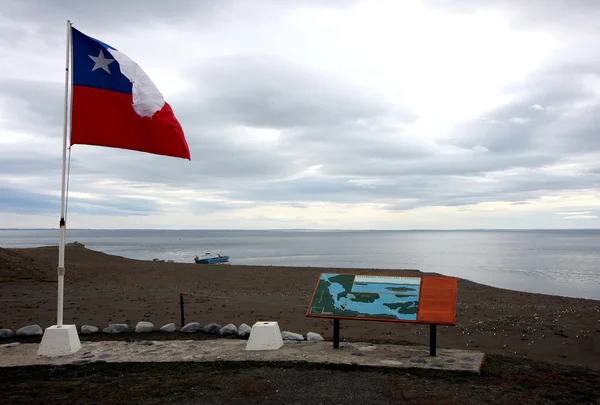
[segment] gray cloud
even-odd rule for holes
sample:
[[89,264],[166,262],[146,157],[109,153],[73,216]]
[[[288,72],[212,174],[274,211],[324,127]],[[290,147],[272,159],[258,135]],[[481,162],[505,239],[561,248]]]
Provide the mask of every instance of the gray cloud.
[[66,22],[69,18],[75,27],[82,27],[97,32],[105,32],[117,28],[135,33],[139,26],[154,27],[193,25],[196,29],[205,30],[240,19],[273,17],[289,9],[311,6],[338,8],[353,6],[358,0],[296,0],[292,2],[280,2],[272,0],[259,0],[249,3],[226,0],[213,1],[209,0],[179,0],[175,3],[159,0],[146,0],[142,2],[113,0],[106,0],[99,2],[84,2],[76,0],[60,0],[56,2],[41,0],[19,0],[3,4],[3,13],[9,20],[29,23],[20,27],[10,26],[0,28],[0,40],[14,40],[30,34],[37,35],[50,32],[59,35],[66,31]]
[[64,113],[64,83],[59,83],[35,80],[0,79],[0,102],[7,116],[15,117],[10,121],[13,129],[32,130],[42,136],[56,136],[58,131],[62,137]]
[[70,197],[68,204],[68,213],[77,215],[81,214],[94,215],[133,216],[147,216],[151,214],[156,214],[162,211],[161,207],[154,201],[140,198],[118,197],[113,196],[109,198],[101,198],[87,199],[75,197]]
[[[591,57],[566,57],[538,70],[524,80],[505,89],[516,97],[514,101],[454,127],[446,138],[424,137],[410,129],[418,118],[415,112],[397,107],[373,91],[353,82],[293,64],[280,56],[240,53],[227,56],[202,58],[202,62],[186,70],[190,88],[169,100],[184,128],[192,154],[192,162],[120,150],[77,145],[73,148],[72,191],[95,194],[101,181],[124,181],[133,198],[124,198],[115,190],[96,198],[71,197],[70,208],[74,213],[108,215],[147,215],[165,212],[160,202],[134,197],[151,188],[161,190],[169,187],[197,193],[185,210],[198,214],[261,206],[268,203],[297,208],[308,207],[310,202],[381,203],[389,211],[403,211],[425,206],[458,206],[490,201],[506,201],[519,206],[550,191],[600,188],[600,164],[592,157],[600,155],[600,107],[594,87],[584,80],[600,72],[600,64]],[[4,131],[34,134],[40,140],[55,142],[57,149],[35,151],[35,145],[12,144],[10,154],[0,151],[0,177],[15,180],[1,191],[0,212],[54,214],[58,208],[56,193],[60,178],[60,138],[62,134],[62,83],[16,80],[0,77],[0,93],[5,119],[0,125]],[[0,47],[26,36],[53,47],[60,43],[62,30],[51,28],[63,23],[68,10],[72,10],[73,18],[97,32],[128,26],[133,30],[142,23],[173,26],[195,20],[202,30],[209,30],[223,21],[232,21],[247,11],[257,19],[296,7],[323,6],[308,0],[285,6],[264,0],[252,10],[231,2],[221,3],[186,1],[175,4],[158,1],[145,2],[139,9],[111,1],[91,4],[67,1],[51,7],[49,2],[23,1],[11,3],[6,12],[17,24],[0,26]],[[488,5],[510,11],[515,25],[530,22],[541,28],[554,27],[551,16],[562,33],[573,29],[577,21],[591,22],[599,7],[592,2],[576,1],[522,2],[507,0]],[[432,1],[443,10],[464,13],[483,7],[481,1]],[[598,32],[596,26],[581,25],[581,33],[572,34],[574,39],[593,37]],[[253,130],[273,130],[277,137],[268,141],[252,139]],[[554,165],[578,161],[577,171],[548,170]],[[210,192],[219,193],[224,201],[207,201],[202,194]],[[354,2],[330,2],[326,7],[348,7]],[[38,33],[48,31],[47,39]]]
[[[160,212],[160,207],[153,201],[144,199],[123,197],[97,198],[90,199],[70,196],[69,199],[68,212],[77,215],[81,214],[98,215],[142,216]],[[23,188],[2,186],[0,190],[0,211],[21,214],[52,215],[59,216],[60,210],[60,197],[57,189],[54,194],[41,192],[37,190],[28,190]]]
[[66,32],[66,20],[71,19],[74,24],[87,26],[91,29],[105,29],[117,26],[135,26],[137,21],[144,21],[150,25],[161,23],[179,24],[183,21],[194,20],[201,24],[205,25],[218,17],[225,18],[230,8],[230,0],[216,2],[202,0],[179,0],[176,7],[173,3],[157,0],[149,0],[142,3],[136,2],[125,2],[117,0],[107,0],[100,2],[83,2],[75,0],[61,0],[57,2],[49,2],[42,0],[19,0],[3,5],[3,10],[12,20],[34,22],[37,29],[42,29],[57,26],[64,27]]
[[[595,0],[530,0],[526,1],[514,0],[495,0],[491,2],[484,2],[476,0],[425,0],[425,4],[436,7],[440,10],[469,13],[483,9],[493,9],[509,13],[513,23],[521,25],[549,27],[555,30],[558,27],[568,27],[572,29],[581,29],[580,24],[596,19],[600,14],[600,8]],[[585,30],[598,29],[597,27],[587,26]]]
[[52,213],[59,212],[60,204],[59,198],[49,195],[43,195],[35,191],[30,191],[25,188],[2,186],[0,188],[0,211],[21,214],[32,214],[32,213],[44,215]]
[[61,171],[62,160],[59,156],[61,146],[57,142],[56,158],[48,157],[33,151],[25,152],[13,153],[9,155],[2,154],[0,161],[0,174],[10,177],[16,177],[20,175],[31,176],[42,174],[46,176],[47,182],[58,184]]
[[[457,127],[449,140],[429,144],[415,140],[410,134],[385,122],[391,116],[375,102],[345,98],[346,93],[327,92],[329,100],[336,100],[325,110],[331,115],[323,119],[323,109],[314,110],[309,101],[321,102],[320,98],[302,90],[310,79],[299,73],[300,83],[290,79],[285,68],[278,75],[274,66],[269,66],[266,73],[253,65],[246,75],[223,93],[231,96],[221,98],[222,103],[208,113],[204,107],[211,104],[211,92],[201,102],[185,104],[179,116],[187,130],[193,162],[164,159],[142,155],[133,152],[76,145],[72,164],[73,181],[79,185],[103,178],[125,178],[129,181],[209,191],[228,190],[227,197],[235,200],[297,202],[331,201],[348,203],[379,202],[394,210],[430,205],[456,206],[496,200],[516,202],[539,196],[543,191],[594,187],[598,185],[597,168],[593,167],[585,175],[576,177],[534,172],[566,157],[589,150],[593,141],[596,112],[593,108],[573,121],[562,117],[562,109],[588,96],[587,88],[575,86],[569,70],[543,74],[517,90],[522,96],[518,101],[490,112],[480,119]],[[295,105],[298,115],[281,115],[280,111],[250,106],[246,112],[241,106],[235,89],[248,96],[263,85],[268,89],[278,89],[279,103]],[[236,124],[252,126],[258,125],[281,130],[283,138],[269,146],[242,143],[222,125]],[[515,168],[533,169],[530,175],[484,186],[478,181],[493,173]],[[2,164],[4,173],[38,173],[45,163],[25,164],[13,159]],[[210,204],[200,202],[196,211],[203,212],[239,207],[221,203]],[[46,123],[48,113],[31,103],[29,113],[40,120],[39,126]],[[316,177],[292,178],[296,174],[314,165],[322,165]],[[43,87],[25,85],[33,100],[45,95]],[[85,160],[77,155],[83,150],[94,150],[93,159]],[[212,83],[225,83],[235,75],[224,69],[223,78]],[[400,114],[400,121],[410,123],[410,114]],[[554,77],[555,89],[548,89],[549,79],[540,78]],[[374,184],[365,188],[360,182],[374,180]],[[410,203],[395,204],[398,199],[411,199]],[[555,134],[551,128],[571,128]],[[272,76],[274,85],[260,79]],[[321,82],[316,78],[312,86],[320,86]],[[517,117],[524,122],[511,122]],[[258,99],[264,93],[256,91]]]
[[508,156],[512,158],[542,156],[557,161],[564,158],[566,153],[583,153],[593,151],[600,152],[600,139],[597,135],[599,121],[600,105],[596,103],[580,108],[570,115],[566,114],[576,105],[591,100],[596,96],[582,80],[584,76],[594,74],[594,70],[588,66],[568,66],[556,71],[537,73],[531,77],[518,90],[519,100],[489,113],[481,119],[464,124],[455,129],[453,145],[470,148],[477,146],[483,146],[493,153]]
[[292,65],[283,59],[261,55],[238,55],[207,61],[199,72],[195,72],[205,85],[206,100],[201,107],[208,115],[215,115],[239,124],[257,127],[284,128],[342,125],[352,121],[367,120],[384,117],[394,114],[394,118],[409,121],[415,118],[407,111],[391,111],[389,106],[366,89],[362,89],[350,83],[339,81],[336,77],[328,76]]

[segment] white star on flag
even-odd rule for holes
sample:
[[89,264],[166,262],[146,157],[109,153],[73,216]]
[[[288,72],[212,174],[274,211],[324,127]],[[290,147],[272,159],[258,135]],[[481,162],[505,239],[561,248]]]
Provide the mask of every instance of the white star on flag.
[[110,74],[110,70],[108,66],[110,63],[114,62],[114,59],[110,59],[105,57],[102,49],[101,48],[98,56],[87,55],[94,61],[94,67],[93,65],[92,71],[96,71],[95,70],[100,68]]

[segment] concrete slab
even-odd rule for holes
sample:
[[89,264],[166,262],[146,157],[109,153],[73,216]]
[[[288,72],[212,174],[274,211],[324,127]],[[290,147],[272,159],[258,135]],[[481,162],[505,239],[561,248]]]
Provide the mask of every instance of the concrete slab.
[[183,361],[202,362],[227,361],[280,361],[396,368],[417,368],[467,372],[479,374],[485,359],[485,354],[481,352],[449,349],[437,349],[437,356],[429,356],[429,347],[342,342],[339,349],[333,349],[331,342],[315,342],[285,341],[284,346],[278,350],[266,351],[246,351],[246,340],[216,339],[215,340],[195,341],[190,340],[122,342],[109,341],[95,342],[82,342],[82,349],[73,354],[55,358],[46,357],[37,355],[39,344],[0,345],[0,367],[36,365],[49,365],[82,364],[96,362],[169,362]]

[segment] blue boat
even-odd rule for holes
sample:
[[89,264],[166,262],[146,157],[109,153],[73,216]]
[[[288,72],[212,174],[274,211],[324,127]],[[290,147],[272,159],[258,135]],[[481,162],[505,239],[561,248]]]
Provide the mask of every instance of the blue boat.
[[210,253],[206,252],[202,257],[196,256],[194,259],[196,264],[209,264],[228,263],[229,259],[229,256],[223,256],[219,254],[214,255]]

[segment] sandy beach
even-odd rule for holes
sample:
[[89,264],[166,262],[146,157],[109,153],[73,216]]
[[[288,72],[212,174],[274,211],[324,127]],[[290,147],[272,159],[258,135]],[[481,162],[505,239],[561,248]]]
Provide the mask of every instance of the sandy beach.
[[[111,323],[126,323],[133,327],[140,320],[152,321],[157,328],[171,321],[180,326],[179,293],[185,293],[185,322],[251,324],[257,321],[277,320],[282,330],[304,333],[311,331],[322,334],[328,340],[332,339],[332,321],[325,319],[306,318],[305,313],[319,274],[323,272],[358,272],[362,274],[401,275],[433,275],[415,270],[337,269],[224,265],[220,266],[142,261],[108,255],[70,244],[66,253],[65,323],[86,324],[104,327]],[[438,326],[438,346],[443,348],[474,349],[488,353],[600,369],[600,301],[509,291],[462,280],[458,283],[457,326]],[[44,328],[55,323],[56,311],[56,278],[57,246],[26,249],[0,249],[0,328],[17,329],[28,324],[38,324]],[[341,340],[388,343],[428,344],[428,326],[393,323],[342,320],[341,325]]]

